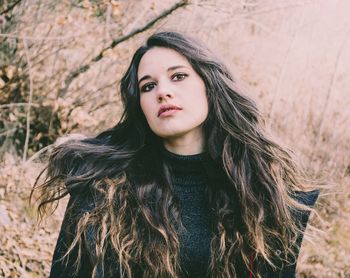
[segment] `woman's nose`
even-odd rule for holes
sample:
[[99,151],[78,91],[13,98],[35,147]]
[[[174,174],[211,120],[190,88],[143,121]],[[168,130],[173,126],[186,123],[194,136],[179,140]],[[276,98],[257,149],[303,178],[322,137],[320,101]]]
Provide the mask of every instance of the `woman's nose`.
[[170,99],[173,98],[174,94],[173,90],[170,84],[167,83],[169,82],[165,82],[163,81],[158,83],[157,94],[157,98],[158,102],[160,102],[165,99],[170,98]]

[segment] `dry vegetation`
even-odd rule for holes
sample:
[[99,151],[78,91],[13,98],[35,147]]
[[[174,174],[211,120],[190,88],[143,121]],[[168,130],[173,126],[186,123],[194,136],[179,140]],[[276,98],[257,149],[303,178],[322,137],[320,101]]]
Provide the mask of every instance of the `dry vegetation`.
[[150,33],[160,29],[171,29],[193,34],[205,41],[223,57],[239,79],[247,83],[249,95],[255,99],[267,117],[267,124],[274,133],[295,150],[312,177],[323,177],[332,188],[319,199],[317,209],[323,220],[313,217],[312,221],[323,231],[315,244],[304,242],[298,268],[298,277],[350,277],[350,188],[350,163],[349,159],[350,143],[349,119],[350,95],[350,45],[349,36],[350,32],[349,1],[305,0],[296,1],[242,0],[200,0],[108,1],[78,0],[54,1],[26,0],[20,1],[0,0],[0,256],[0,277],[46,277],[65,204],[61,203],[57,211],[38,227],[35,208],[29,205],[28,198],[33,183],[54,143],[61,136],[73,133],[95,134],[116,123],[120,115],[118,81],[128,62],[133,51]]

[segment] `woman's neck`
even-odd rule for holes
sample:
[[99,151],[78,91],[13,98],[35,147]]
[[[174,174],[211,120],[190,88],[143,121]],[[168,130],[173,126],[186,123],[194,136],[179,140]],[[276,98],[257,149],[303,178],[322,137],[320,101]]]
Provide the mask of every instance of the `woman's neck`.
[[204,138],[201,133],[197,136],[183,136],[175,138],[167,138],[163,140],[163,144],[165,148],[166,149],[171,152],[180,155],[193,155],[202,153],[205,151],[204,144],[205,146]]

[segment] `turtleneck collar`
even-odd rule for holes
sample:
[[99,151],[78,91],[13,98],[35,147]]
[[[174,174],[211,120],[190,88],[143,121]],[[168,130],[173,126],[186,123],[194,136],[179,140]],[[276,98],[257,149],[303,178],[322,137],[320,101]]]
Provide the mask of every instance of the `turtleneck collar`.
[[175,175],[189,175],[193,174],[196,175],[198,174],[203,176],[204,175],[213,180],[218,180],[225,177],[225,173],[220,163],[214,161],[210,156],[208,150],[201,153],[192,155],[182,155],[174,153],[168,150],[163,146],[160,149],[161,156],[166,163],[171,166],[172,170]]
[[175,175],[177,174],[184,175],[198,174],[202,174],[205,170],[203,163],[208,159],[207,152],[203,152],[198,154],[188,155],[182,155],[171,152],[164,147],[163,146],[161,151],[164,159],[171,167]]
[[220,180],[224,175],[224,173],[220,167],[213,161],[207,151],[198,154],[190,155],[181,155],[168,151],[163,145],[160,150],[161,155],[164,161],[170,166],[174,181],[179,185],[197,185],[203,183],[208,183],[208,179],[216,181]]

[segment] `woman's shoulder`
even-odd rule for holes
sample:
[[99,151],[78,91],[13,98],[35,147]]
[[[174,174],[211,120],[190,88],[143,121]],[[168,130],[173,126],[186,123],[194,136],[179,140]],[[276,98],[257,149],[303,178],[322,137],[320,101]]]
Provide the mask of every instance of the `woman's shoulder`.
[[300,203],[307,206],[312,207],[314,206],[319,196],[320,192],[320,190],[319,189],[315,189],[311,191],[298,191],[294,192],[295,199]]
[[320,189],[314,189],[316,190],[308,191],[300,191],[294,192],[294,198],[301,204],[306,206],[310,208],[310,210],[298,209],[294,211],[293,210],[293,214],[301,225],[302,229],[305,229],[309,220],[310,214],[318,198],[320,193]]
[[70,212],[72,216],[75,216],[79,218],[83,215],[83,214],[92,212],[96,206],[96,198],[97,200],[96,194],[95,194],[87,187],[83,188],[81,188],[67,191],[69,192],[69,200],[67,208]]

